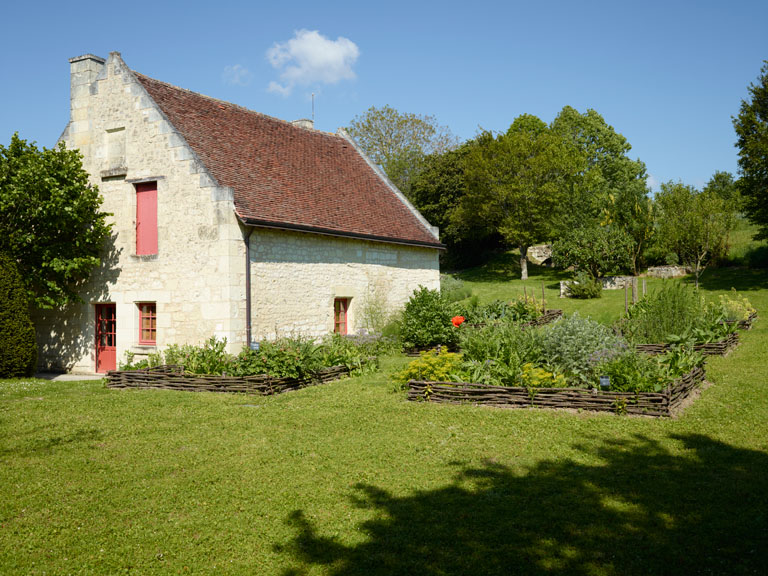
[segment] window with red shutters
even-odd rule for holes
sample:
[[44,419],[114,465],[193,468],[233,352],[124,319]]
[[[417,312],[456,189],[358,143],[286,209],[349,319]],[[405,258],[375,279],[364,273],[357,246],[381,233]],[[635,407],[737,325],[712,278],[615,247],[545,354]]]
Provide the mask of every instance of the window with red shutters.
[[348,327],[347,322],[348,311],[350,299],[348,298],[336,298],[334,301],[334,332],[339,334],[346,335]]
[[156,345],[156,303],[139,303],[139,344],[148,345]]
[[157,207],[157,182],[147,182],[145,183],[136,184],[136,204],[137,208],[136,219],[136,255],[153,255],[158,253]]

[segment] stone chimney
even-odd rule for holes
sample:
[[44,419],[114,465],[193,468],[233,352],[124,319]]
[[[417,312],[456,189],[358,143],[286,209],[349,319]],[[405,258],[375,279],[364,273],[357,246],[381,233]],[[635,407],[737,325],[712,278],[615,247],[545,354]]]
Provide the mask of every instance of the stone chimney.
[[302,118],[304,119],[300,119],[292,121],[291,124],[298,127],[309,130],[314,130],[314,121],[310,119]]
[[95,81],[104,68],[106,59],[90,54],[70,58],[71,82],[71,105],[69,131],[70,137],[70,144],[76,148],[86,148],[90,143],[90,129],[89,106],[92,89]]

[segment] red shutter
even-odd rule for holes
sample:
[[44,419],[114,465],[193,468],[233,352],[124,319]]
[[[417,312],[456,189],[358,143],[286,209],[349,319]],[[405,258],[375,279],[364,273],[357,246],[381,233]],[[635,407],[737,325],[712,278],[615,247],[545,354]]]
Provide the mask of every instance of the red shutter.
[[146,255],[157,254],[158,250],[157,217],[157,183],[155,182],[136,184],[137,207],[136,226],[136,255]]

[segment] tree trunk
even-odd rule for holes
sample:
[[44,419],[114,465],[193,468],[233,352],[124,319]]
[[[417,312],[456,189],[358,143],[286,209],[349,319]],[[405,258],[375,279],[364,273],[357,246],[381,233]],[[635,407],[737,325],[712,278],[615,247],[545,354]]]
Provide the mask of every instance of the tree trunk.
[[519,246],[520,255],[521,277],[522,281],[528,279],[527,254],[528,246]]

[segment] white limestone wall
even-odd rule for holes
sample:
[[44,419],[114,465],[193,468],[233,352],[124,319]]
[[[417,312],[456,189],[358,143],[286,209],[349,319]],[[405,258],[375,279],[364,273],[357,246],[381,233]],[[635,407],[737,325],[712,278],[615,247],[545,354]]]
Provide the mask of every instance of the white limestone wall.
[[[92,373],[95,366],[95,303],[115,303],[117,315],[117,349],[118,363],[128,350],[143,356],[156,348],[138,346],[138,302],[157,302],[157,349],[172,343],[199,343],[214,335],[228,339],[232,351],[240,350],[245,339],[245,248],[242,231],[236,220],[231,190],[217,186],[173,127],[165,119],[116,52],[102,65],[93,59],[72,62],[72,110],[70,123],[62,138],[68,147],[80,149],[85,167],[104,198],[103,210],[112,214],[113,236],[101,267],[93,275],[82,294],[85,303],[61,311],[37,313],[38,337],[42,367]],[[158,187],[158,255],[136,256],[136,204],[135,181],[156,180]]]
[[252,235],[250,253],[252,284],[252,336],[254,340],[273,339],[278,336],[299,335],[318,337],[333,331],[333,303],[335,298],[351,298],[348,325],[350,333],[359,331],[364,325],[364,311],[367,300],[374,300],[384,305],[390,312],[400,308],[420,285],[439,290],[438,250],[294,232],[256,229]]

